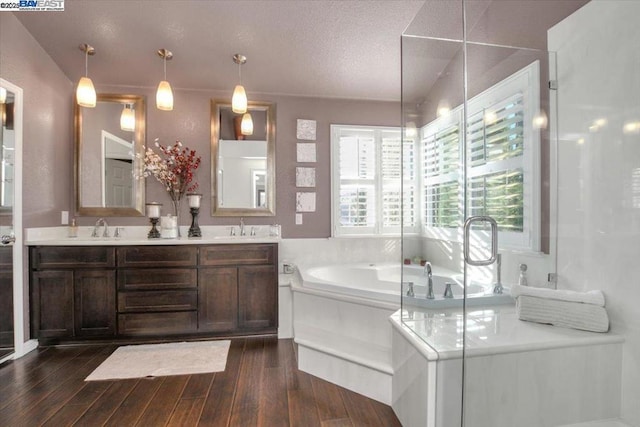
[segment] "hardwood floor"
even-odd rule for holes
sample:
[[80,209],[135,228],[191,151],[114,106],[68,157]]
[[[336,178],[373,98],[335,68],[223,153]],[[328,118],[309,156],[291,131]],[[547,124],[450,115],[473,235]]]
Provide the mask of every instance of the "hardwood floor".
[[115,350],[116,346],[51,347],[38,349],[22,358],[0,366],[0,426],[6,426],[178,426],[302,426],[401,426],[390,407],[299,371],[296,366],[294,346],[291,340],[278,340],[274,338],[242,338],[232,340],[225,372],[216,373],[111,381],[84,382],[84,378]]

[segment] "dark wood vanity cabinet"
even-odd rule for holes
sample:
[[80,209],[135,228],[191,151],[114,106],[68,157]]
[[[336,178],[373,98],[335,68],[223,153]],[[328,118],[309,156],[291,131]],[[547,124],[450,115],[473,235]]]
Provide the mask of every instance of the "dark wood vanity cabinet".
[[115,249],[104,247],[40,247],[31,249],[30,255],[31,265],[31,323],[32,335],[41,338],[68,338],[105,337],[114,336],[116,332],[115,317]]
[[118,266],[118,334],[128,336],[176,334],[197,332],[198,315],[197,310],[197,262],[198,246],[126,246],[117,248]]
[[221,245],[130,246],[110,247],[31,247],[31,262],[32,335],[42,339],[61,339],[95,337],[127,337],[183,335],[216,336],[224,335],[277,334],[278,307],[277,244],[235,244]]

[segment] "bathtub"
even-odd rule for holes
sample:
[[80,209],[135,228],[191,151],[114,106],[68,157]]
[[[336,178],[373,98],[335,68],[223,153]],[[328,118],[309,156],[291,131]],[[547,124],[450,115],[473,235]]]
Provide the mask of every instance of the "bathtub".
[[[434,299],[426,299],[427,287],[427,279],[423,272],[424,268],[416,265],[401,265],[397,263],[363,263],[359,264],[341,264],[301,268],[300,273],[303,287],[377,301],[400,304],[401,296],[403,304],[433,309],[459,307],[463,306],[464,290],[463,275],[437,267],[433,267],[433,283]],[[467,286],[467,305],[489,305],[514,303],[506,288],[502,295],[496,295],[492,293],[493,285],[472,281]],[[443,298],[446,283],[451,283],[454,298]],[[413,285],[414,296],[408,296],[409,282]],[[402,281],[402,291],[400,286]]]

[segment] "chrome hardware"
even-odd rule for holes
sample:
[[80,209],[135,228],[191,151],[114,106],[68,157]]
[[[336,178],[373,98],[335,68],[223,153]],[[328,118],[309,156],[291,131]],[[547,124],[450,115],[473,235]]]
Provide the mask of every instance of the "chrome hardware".
[[414,282],[403,282],[403,283],[408,285],[408,288],[406,292],[406,296],[411,297],[415,297],[414,288]]
[[251,230],[250,235],[252,236],[256,236],[256,227],[251,227]]
[[494,283],[493,292],[495,294],[502,294],[504,289],[502,284],[501,281],[501,270],[502,254],[497,254],[496,264],[497,268],[497,280],[495,284]]
[[244,236],[246,235],[245,228],[244,220],[241,216],[240,221],[240,236]]
[[114,233],[114,238],[118,238],[122,237],[122,232],[123,234],[124,228],[122,227],[116,227]]
[[426,262],[424,270],[422,275],[426,275],[428,279],[427,285],[427,289],[426,298],[429,299],[435,299],[435,296],[433,290],[432,268],[432,266],[430,262]]
[[548,282],[553,289],[557,289],[557,279],[558,281],[557,273],[548,273]]
[[232,236],[235,236],[236,234],[235,227],[231,226],[233,227],[230,227],[230,234],[228,235]]
[[[498,233],[496,220],[489,216],[472,216],[467,219],[464,224],[464,259],[467,264],[474,266],[486,266],[495,262],[497,258],[498,244]],[[470,230],[473,222],[489,222],[491,227],[491,257],[484,260],[473,260],[470,256]]]
[[443,296],[445,298],[453,298],[453,293],[451,288],[452,284],[453,283],[448,282],[446,283],[445,284],[445,290]]
[[99,218],[96,222],[92,234],[90,236],[95,238],[99,237],[98,232],[98,228],[103,225],[104,229],[103,232],[102,237],[106,238],[109,237],[108,226],[108,225],[107,221],[103,218]]
[[5,245],[9,244],[10,243],[14,243],[16,239],[15,236],[11,235],[2,235],[1,239],[1,243]]

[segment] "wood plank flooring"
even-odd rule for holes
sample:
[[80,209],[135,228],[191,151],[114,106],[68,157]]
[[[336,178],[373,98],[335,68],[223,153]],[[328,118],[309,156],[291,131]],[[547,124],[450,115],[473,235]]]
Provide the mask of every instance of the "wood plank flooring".
[[217,373],[110,381],[84,382],[84,378],[117,348],[112,345],[40,348],[20,359],[3,364],[0,368],[0,426],[176,426],[263,426],[268,427],[291,426],[309,427],[316,426],[401,426],[390,407],[297,370],[293,341],[258,337],[233,339],[230,347],[226,371]]

